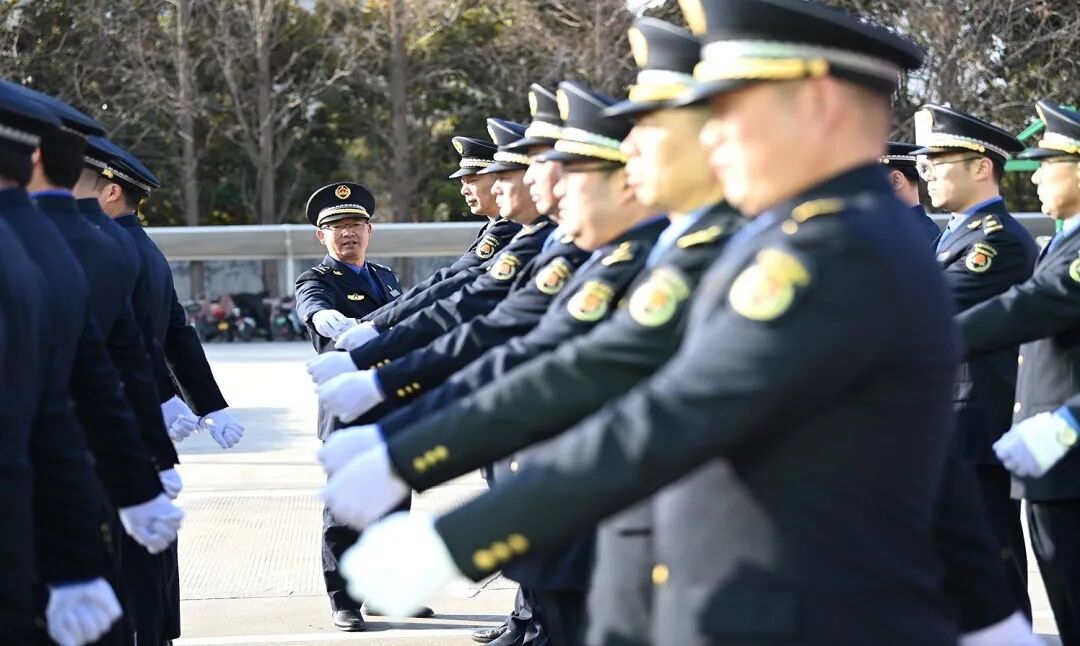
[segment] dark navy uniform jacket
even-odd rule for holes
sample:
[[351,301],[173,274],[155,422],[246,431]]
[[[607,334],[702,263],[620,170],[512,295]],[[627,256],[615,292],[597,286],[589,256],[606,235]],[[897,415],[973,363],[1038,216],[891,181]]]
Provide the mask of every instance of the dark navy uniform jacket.
[[149,310],[153,320],[155,339],[162,349],[172,377],[171,384],[159,374],[158,383],[159,396],[164,402],[178,392],[195,414],[202,416],[228,407],[215,380],[196,332],[187,322],[187,316],[176,295],[171,269],[165,257],[142,228],[135,213],[114,219],[135,242],[139,252],[143,269],[147,276],[151,300]]
[[[368,273],[373,282],[367,281],[346,264],[328,255],[320,264],[301,274],[296,281],[296,311],[308,327],[313,345],[318,353],[335,351],[332,339],[319,335],[311,320],[316,312],[330,309],[338,311],[347,317],[358,319],[391,301],[400,294],[400,286],[394,273],[387,267],[373,263],[367,262]],[[319,409],[318,430],[320,439],[325,439],[337,426],[336,420]]]
[[486,224],[465,254],[450,266],[439,270],[427,279],[412,287],[393,302],[381,307],[365,316],[363,320],[372,322],[380,332],[388,329],[420,310],[446,296],[451,295],[470,283],[490,266],[496,253],[507,247],[521,229],[522,225],[503,218],[499,218]]
[[134,277],[134,290],[131,296],[131,306],[154,371],[156,390],[164,385],[167,389],[164,393],[158,390],[159,401],[164,402],[176,394],[162,348],[155,337],[155,327],[152,309],[157,306],[152,305],[153,293],[148,276],[143,267],[142,258],[134,239],[118,224],[102,211],[96,198],[77,200],[78,207],[83,216],[112,239],[121,248],[125,270]]
[[59,326],[50,339],[69,378],[69,387],[95,463],[97,473],[115,507],[124,507],[147,501],[161,492],[161,486],[130,406],[125,397],[120,376],[110,358],[94,315],[87,278],[72,249],[50,219],[35,209],[24,194],[10,194],[3,215],[44,275],[50,292],[57,295],[59,312],[51,315]]
[[[1007,211],[1003,201],[996,201],[964,219],[949,236],[937,256],[954,299],[955,311],[960,312],[1000,294],[1030,276],[1038,249],[1032,237]],[[976,465],[1000,464],[992,450],[992,445],[1011,425],[1013,400],[1016,382],[1016,347],[1011,346],[964,361],[959,367],[953,393],[957,424],[956,442],[960,455]]]
[[[541,253],[548,237],[555,228],[555,223],[546,217],[521,229],[510,244],[487,265],[487,269],[462,285],[458,285],[450,294],[424,307],[368,343],[350,352],[355,364],[362,369],[386,363],[428,344],[458,325],[491,311],[515,285],[532,280],[543,265],[535,260]],[[438,283],[436,290],[455,282],[456,276]],[[547,249],[552,254],[560,250]]]
[[367,261],[368,274],[375,284],[366,280],[346,264],[328,255],[319,264],[303,273],[296,280],[296,308],[298,314],[308,327],[313,344],[317,352],[334,349],[332,339],[319,335],[311,321],[313,314],[323,310],[337,310],[345,316],[359,320],[365,315],[393,301],[401,295],[400,286],[391,268]]
[[[847,172],[762,215],[734,241],[703,278],[690,309],[686,336],[676,356],[647,382],[583,422],[548,447],[543,464],[534,465],[435,523],[461,571],[474,578],[485,576],[516,557],[554,546],[586,527],[671,484],[656,501],[655,545],[657,600],[652,643],[673,644],[790,642],[815,646],[842,644],[954,644],[958,636],[940,590],[941,574],[932,528],[951,427],[949,388],[955,375],[957,351],[947,290],[921,234],[894,196],[883,172],[876,163]],[[704,479],[684,478],[709,462],[728,470]]]
[[[1056,410],[1080,391],[1080,231],[1074,229],[1040,254],[1032,277],[1000,295],[961,313],[957,318],[969,355],[976,357],[1021,344],[1018,360],[1019,366],[1014,421],[1018,422],[1043,412]],[[1080,452],[1072,451],[1040,479],[1014,478],[1013,496],[1039,502],[1080,498]]]
[[106,538],[100,529],[106,503],[89,458],[85,435],[74,414],[67,383],[70,368],[65,366],[50,334],[67,326],[51,318],[67,315],[66,304],[47,285],[47,281],[5,220],[16,213],[34,211],[23,189],[0,190],[0,304],[0,381],[6,385],[0,395],[0,423],[3,429],[0,451],[4,521],[0,534],[0,548],[5,576],[0,588],[0,631],[10,643],[29,643],[28,634],[36,611],[31,588],[35,578],[39,584],[93,579],[106,574]]
[[91,307],[98,326],[104,337],[110,357],[120,373],[125,395],[138,423],[142,440],[159,471],[170,468],[180,461],[164,426],[153,368],[132,307],[132,297],[137,277],[123,251],[111,237],[85,218],[73,198],[48,194],[36,200],[38,207],[57,227],[69,244],[86,275],[90,289]]
[[911,209],[916,221],[926,233],[928,240],[932,241],[936,241],[941,234],[941,230],[929,215],[925,211],[922,205],[914,205]]

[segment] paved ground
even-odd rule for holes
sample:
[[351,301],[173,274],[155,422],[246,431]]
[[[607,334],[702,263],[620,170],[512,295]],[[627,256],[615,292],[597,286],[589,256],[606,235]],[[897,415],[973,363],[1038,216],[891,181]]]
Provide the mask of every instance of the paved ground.
[[[315,461],[315,398],[302,364],[312,353],[307,344],[258,343],[206,346],[214,371],[236,416],[247,426],[247,435],[236,449],[222,452],[209,437],[197,436],[181,444],[182,473],[186,486],[180,500],[188,514],[180,542],[183,636],[175,646],[274,645],[317,644],[321,646],[340,646],[358,642],[375,646],[460,646],[473,643],[467,635],[477,626],[497,624],[512,605],[514,586],[500,577],[480,585],[462,585],[435,602],[436,617],[426,620],[370,621],[368,633],[344,634],[332,628],[322,585],[319,555],[320,503],[315,496],[324,478]],[[414,507],[427,510],[449,509],[483,490],[483,481],[475,475],[452,482],[417,498]],[[1033,560],[1030,556],[1036,629],[1045,634],[1057,633]]]

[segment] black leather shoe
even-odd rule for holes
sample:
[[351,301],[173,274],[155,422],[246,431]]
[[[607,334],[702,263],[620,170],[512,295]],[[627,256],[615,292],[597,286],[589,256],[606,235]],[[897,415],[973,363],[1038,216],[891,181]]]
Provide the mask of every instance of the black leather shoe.
[[489,643],[503,635],[507,629],[506,624],[494,627],[478,629],[471,634],[471,638],[475,641],[481,643]]
[[514,633],[509,631],[504,633],[492,641],[488,643],[488,646],[521,646],[524,641],[524,635]]
[[366,631],[366,624],[359,610],[346,609],[348,610],[339,610],[333,612],[333,620],[334,626],[340,630],[347,632],[361,632]]
[[[413,618],[431,618],[435,614],[432,608],[427,607],[423,607],[411,616]],[[366,606],[364,608],[364,612],[370,616],[386,616],[384,613]]]

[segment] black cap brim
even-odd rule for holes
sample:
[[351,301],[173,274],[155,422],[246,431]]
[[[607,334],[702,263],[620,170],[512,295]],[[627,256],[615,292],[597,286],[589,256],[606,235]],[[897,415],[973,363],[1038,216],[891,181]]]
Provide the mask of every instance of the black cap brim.
[[1035,148],[1028,148],[1014,156],[1017,159],[1032,160],[1038,160],[1056,157],[1074,157],[1080,163],[1080,155],[1072,154],[1058,150],[1037,147]]
[[519,153],[526,153],[529,148],[539,146],[554,146],[556,139],[543,137],[525,137],[503,148],[506,152]]
[[632,118],[660,110],[666,109],[672,106],[672,100],[656,101],[638,101],[624,100],[605,109],[602,113],[604,117],[623,117]]
[[455,179],[463,177],[477,174],[479,170],[483,170],[478,168],[461,168],[449,176],[447,177],[450,179]]
[[506,162],[501,162],[497,161],[493,165],[479,171],[475,174],[482,175],[502,172],[517,171],[523,171],[528,169],[528,165]]

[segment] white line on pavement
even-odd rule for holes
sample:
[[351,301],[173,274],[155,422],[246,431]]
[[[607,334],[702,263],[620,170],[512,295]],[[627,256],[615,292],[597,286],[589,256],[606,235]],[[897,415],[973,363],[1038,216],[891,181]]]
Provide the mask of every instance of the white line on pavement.
[[296,644],[338,641],[363,641],[410,636],[416,638],[452,637],[472,634],[476,627],[464,629],[399,629],[354,633],[319,633],[272,635],[208,637],[202,638],[181,638],[174,641],[174,646],[230,646],[272,644]]

